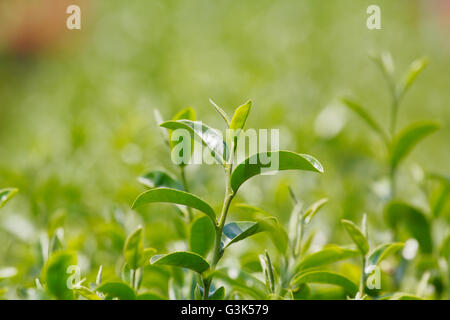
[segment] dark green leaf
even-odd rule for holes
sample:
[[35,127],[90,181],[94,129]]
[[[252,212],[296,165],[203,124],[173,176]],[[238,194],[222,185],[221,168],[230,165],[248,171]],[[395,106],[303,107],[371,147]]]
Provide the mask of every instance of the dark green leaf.
[[[232,188],[235,193],[243,183],[250,178],[263,172],[262,170],[266,169],[266,172],[282,170],[304,170],[323,173],[323,168],[319,161],[310,155],[296,153],[288,151],[275,151],[277,152],[258,153],[248,158],[236,167],[232,174],[231,181]],[[269,161],[266,165],[262,159],[262,158],[266,157]],[[273,159],[278,159],[278,163],[272,163]]]
[[202,273],[209,269],[209,265],[207,261],[202,257],[196,253],[180,251],[181,252],[175,252],[164,255],[159,255],[153,256],[151,260],[151,264],[156,265],[166,265],[179,267],[189,269],[197,272]]
[[136,295],[134,291],[128,284],[121,282],[108,282],[103,284],[95,290],[104,294],[106,299],[110,299],[117,298],[120,300],[134,300],[136,299]]
[[[48,291],[57,298],[64,300],[69,299],[73,299],[73,292],[69,289],[68,285],[68,278],[77,275],[73,273],[68,273],[69,267],[77,265],[77,259],[75,254],[71,252],[60,251],[53,254],[48,261],[47,265],[45,269],[45,277],[47,285]],[[70,282],[74,285],[77,283]]]
[[365,237],[362,233],[359,227],[355,225],[352,221],[342,219],[341,222],[344,226],[348,234],[349,234],[353,241],[357,246],[362,255],[366,255],[369,250],[369,245],[366,238]]
[[209,218],[205,216],[202,216],[193,221],[190,231],[190,236],[189,240],[191,251],[195,252],[202,256],[206,257],[213,245],[215,236],[215,228],[213,224]]
[[401,161],[408,155],[417,143],[427,136],[439,129],[439,125],[433,122],[421,122],[412,125],[402,130],[394,139],[392,143],[391,152],[391,164],[392,168],[396,168]]
[[215,292],[211,294],[210,293],[209,300],[224,300],[225,292],[225,288],[222,286],[215,290]]
[[319,283],[335,285],[342,287],[350,296],[354,296],[358,290],[358,286],[347,278],[341,275],[335,273],[323,271],[312,271],[310,272],[304,273],[300,275],[293,280],[292,285],[299,285],[307,283]]
[[178,190],[174,189],[166,188],[157,188],[145,192],[138,196],[134,203],[132,207],[133,209],[144,204],[160,202],[170,203],[189,206],[202,212],[206,214],[213,222],[215,225],[216,221],[215,213],[211,206],[193,194]]
[[386,219],[388,224],[392,229],[397,230],[403,226],[410,235],[417,239],[420,245],[421,251],[425,253],[432,253],[432,245],[431,228],[428,219],[423,212],[405,203],[399,202],[391,202],[386,209]]
[[142,184],[150,188],[156,188],[163,187],[175,189],[179,190],[183,190],[182,184],[166,172],[158,170],[154,170],[156,171],[151,171],[138,178],[138,181]]

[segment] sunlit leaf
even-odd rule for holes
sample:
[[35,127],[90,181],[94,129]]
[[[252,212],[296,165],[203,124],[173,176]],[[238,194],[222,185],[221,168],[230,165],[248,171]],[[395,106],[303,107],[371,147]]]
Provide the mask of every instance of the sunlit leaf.
[[9,278],[11,278],[17,275],[18,271],[15,267],[1,267],[0,270],[0,281]]
[[351,281],[347,278],[341,275],[335,273],[323,271],[310,271],[312,272],[303,273],[297,277],[292,281],[291,285],[299,285],[307,283],[318,283],[336,285],[342,287],[350,296],[354,296],[358,290],[358,286]]
[[343,260],[355,257],[359,255],[359,251],[344,248],[332,245],[334,246],[329,246],[317,252],[311,254],[302,259],[298,265],[297,271],[301,271],[337,262]]
[[202,273],[209,269],[209,265],[207,261],[202,257],[199,254],[191,252],[179,251],[180,252],[175,252],[164,255],[156,255],[151,258],[151,264],[156,265],[165,265],[179,267],[189,269],[197,272]]
[[[236,192],[245,181],[256,175],[258,175],[264,172],[266,173],[271,171],[286,170],[304,170],[323,173],[323,168],[319,161],[310,155],[296,153],[288,151],[274,151],[276,152],[259,153],[251,156],[237,166],[232,173],[231,182],[232,189]],[[276,159],[278,159],[278,163],[272,162]]]
[[100,292],[104,294],[106,299],[111,299],[116,298],[120,300],[134,300],[136,299],[136,295],[134,291],[128,284],[121,282],[106,282],[97,288],[96,291]]
[[145,204],[152,203],[162,202],[166,203],[170,203],[188,206],[192,208],[196,209],[204,213],[212,220],[215,225],[216,221],[215,213],[211,206],[193,194],[189,193],[179,190],[168,188],[156,188],[145,192],[139,195],[135,201],[132,207],[133,209]]
[[194,133],[211,151],[216,160],[221,164],[224,164],[227,159],[229,155],[229,151],[225,142],[224,142],[222,133],[218,130],[210,127],[206,125],[201,122],[186,120],[179,120],[175,121],[167,121],[161,124],[161,126],[171,130],[184,129]]
[[328,199],[326,197],[315,202],[307,208],[303,216],[305,223],[309,223],[317,212],[328,202]]
[[230,126],[231,120],[230,121],[229,117],[225,111],[221,108],[211,99],[209,99],[210,103],[212,104],[215,109],[224,120],[228,127]]
[[450,235],[448,235],[443,242],[439,251],[439,254],[443,257],[449,259],[450,259]]
[[365,237],[362,233],[359,227],[357,226],[351,221],[343,219],[341,222],[344,226],[348,234],[349,234],[353,241],[357,246],[360,252],[364,255],[366,255],[369,250],[369,245],[366,238]]
[[73,299],[73,292],[69,289],[68,285],[69,276],[75,275],[72,273],[67,273],[69,266],[77,266],[77,259],[75,254],[71,252],[62,251],[58,251],[51,255],[47,263],[45,270],[45,278],[47,286],[48,291],[57,298],[64,300],[69,299]]
[[398,97],[399,97],[403,96],[414,82],[418,76],[428,64],[428,60],[425,58],[421,58],[412,62],[408,69],[408,70],[402,79],[399,83],[397,87],[397,93]]
[[92,291],[88,288],[83,286],[78,286],[73,289],[76,294],[80,295],[89,300],[101,300],[101,299],[96,293]]
[[14,188],[6,188],[4,189],[0,189],[0,208],[2,208],[6,203],[9,200],[18,192],[18,189]]
[[402,130],[394,139],[392,143],[391,150],[391,164],[392,168],[396,168],[401,161],[409,154],[416,144],[417,144],[424,138],[439,129],[439,125],[433,122],[420,122],[412,125]]
[[244,104],[238,107],[235,111],[230,124],[230,129],[235,130],[239,130],[243,129],[244,126],[249,113],[251,108],[252,103],[251,99]]
[[215,228],[213,224],[209,218],[205,216],[202,216],[193,221],[190,231],[189,242],[191,250],[192,251],[200,255],[205,257],[213,246],[215,235]]
[[173,120],[182,120],[182,119],[194,121],[196,120],[196,115],[195,111],[192,107],[188,107],[179,111],[173,118]]

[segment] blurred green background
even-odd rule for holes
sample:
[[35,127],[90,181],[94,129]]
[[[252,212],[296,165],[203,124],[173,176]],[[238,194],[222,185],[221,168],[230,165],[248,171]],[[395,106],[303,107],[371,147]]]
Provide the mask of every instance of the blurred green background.
[[[331,201],[312,226],[318,230],[317,247],[329,242],[343,244],[351,242],[339,224],[341,217],[360,221],[362,212],[367,212],[373,242],[390,240],[391,236],[382,219],[384,181],[388,173],[383,163],[386,156],[381,142],[356,116],[339,105],[337,98],[343,95],[353,96],[387,128],[390,98],[383,77],[369,57],[371,53],[392,52],[398,78],[414,59],[425,55],[431,62],[407,95],[400,109],[399,129],[414,120],[430,119],[440,121],[441,129],[422,143],[406,161],[399,174],[399,196],[419,207],[426,206],[425,199],[413,182],[418,165],[425,170],[446,174],[450,173],[450,107],[450,1],[339,1],[289,0],[208,1],[204,0],[124,1],[111,0],[83,1],[19,1],[1,0],[0,8],[0,187],[17,187],[21,192],[0,212],[0,265],[16,266],[20,273],[9,282],[15,287],[32,286],[41,269],[39,241],[60,216],[65,216],[64,237],[67,247],[77,250],[84,275],[92,278],[100,264],[112,278],[118,274],[124,236],[140,223],[145,225],[145,244],[165,251],[183,244],[173,209],[166,205],[146,207],[137,212],[130,209],[132,202],[143,189],[136,178],[148,170],[163,167],[177,175],[154,119],[153,109],[158,108],[166,120],[183,107],[193,106],[199,119],[214,127],[223,128],[222,121],[208,102],[209,97],[229,112],[250,98],[255,102],[246,127],[280,129],[281,148],[314,155],[324,164],[325,174],[320,176],[306,173],[282,173],[272,177],[258,177],[243,186],[238,201],[262,207],[286,224],[291,208],[287,185],[291,186],[306,204],[326,196]],[[218,208],[221,204],[224,184],[222,170],[217,166],[189,166],[186,172],[192,191]],[[225,263],[232,264],[246,249],[258,254],[268,245],[261,234],[255,240],[231,250]],[[71,3],[80,4],[82,12],[82,30],[67,31],[65,7]],[[366,7],[376,3],[381,7],[382,30],[367,30]],[[441,240],[449,232],[447,223],[434,236]],[[156,276],[148,275],[148,282],[165,282]],[[7,297],[20,297],[20,291],[10,290]],[[231,214],[240,217],[239,210],[232,209]],[[449,219],[448,205],[444,219]]]

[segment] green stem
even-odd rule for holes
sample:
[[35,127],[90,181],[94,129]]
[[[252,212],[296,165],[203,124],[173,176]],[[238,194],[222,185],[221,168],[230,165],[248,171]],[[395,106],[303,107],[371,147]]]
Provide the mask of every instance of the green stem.
[[366,279],[365,274],[366,262],[366,258],[364,255],[362,258],[362,269],[361,274],[360,285],[359,290],[360,296],[361,298],[364,294],[365,288],[365,283]]
[[[180,166],[180,173],[183,187],[185,192],[190,192],[186,177],[185,172],[184,166]],[[189,224],[191,222],[193,218],[193,214],[192,210],[188,205],[187,209],[188,213],[188,217],[187,218]]]

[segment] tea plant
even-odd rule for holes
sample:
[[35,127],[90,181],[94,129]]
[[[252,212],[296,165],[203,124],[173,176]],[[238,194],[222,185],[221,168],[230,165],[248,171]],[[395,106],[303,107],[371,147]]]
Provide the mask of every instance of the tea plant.
[[[437,196],[431,200],[429,196],[429,189],[425,190],[431,211],[427,213],[420,209],[399,199],[396,180],[400,164],[421,140],[439,129],[439,124],[433,121],[421,121],[410,124],[397,133],[397,121],[401,103],[405,95],[427,64],[427,60],[422,58],[413,62],[401,80],[396,81],[394,77],[394,65],[390,54],[384,54],[373,59],[381,70],[390,91],[391,101],[389,127],[388,132],[360,104],[349,98],[342,98],[343,103],[363,119],[382,141],[387,152],[385,164],[389,171],[390,193],[385,209],[385,216],[386,222],[393,232],[396,239],[404,238],[405,235],[414,237],[418,242],[420,250],[427,262],[422,264],[421,270],[433,270],[434,276],[433,280],[438,297],[441,293],[444,281],[448,281],[448,275],[442,273],[439,263],[440,258],[436,247],[433,243],[432,224],[439,216],[448,198],[448,179],[438,174],[421,174],[426,177],[422,180],[438,179],[442,185],[437,192]],[[408,261],[403,260],[396,272],[397,287],[400,286]],[[442,239],[441,252],[444,263],[448,263],[448,255],[445,249],[448,237],[448,232],[446,239]]]
[[[0,209],[19,191],[15,188],[6,188],[4,189],[0,189]],[[0,266],[0,281],[1,281],[8,278],[14,277],[17,273],[17,269],[14,267],[8,267]],[[2,291],[0,287],[0,296]]]
[[[151,264],[173,266],[192,270],[198,274],[199,278],[196,285],[195,296],[205,300],[209,299],[224,298],[224,288],[211,290],[217,266],[227,248],[231,245],[255,234],[270,229],[274,220],[264,219],[257,221],[243,221],[227,222],[227,217],[230,206],[241,185],[250,178],[261,173],[262,169],[270,168],[270,164],[265,163],[260,159],[267,154],[258,153],[251,156],[241,163],[235,165],[236,151],[239,135],[243,129],[251,108],[251,100],[235,110],[233,117],[229,117],[221,108],[214,104],[214,106],[223,118],[227,128],[232,130],[232,139],[225,141],[219,131],[199,122],[186,119],[172,120],[164,122],[160,125],[170,130],[184,129],[189,131],[192,135],[191,139],[199,139],[210,150],[212,155],[223,168],[226,182],[223,203],[219,216],[210,205],[194,194],[173,187],[173,181],[164,176],[166,181],[170,181],[170,185],[158,186],[149,190],[138,196],[133,205],[133,209],[148,203],[162,202],[189,207],[196,210],[205,215],[204,219],[196,221],[192,228],[190,245],[192,251],[181,251],[164,254],[156,255],[151,258]],[[275,153],[279,160],[278,170],[305,170],[319,173],[323,172],[322,166],[313,156],[287,151],[269,151],[269,156]],[[213,238],[212,254],[207,262],[208,241]],[[207,230],[208,218],[213,226],[214,235],[209,235]]]

